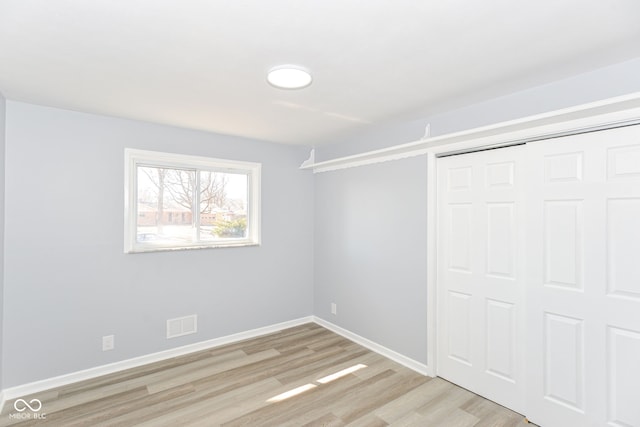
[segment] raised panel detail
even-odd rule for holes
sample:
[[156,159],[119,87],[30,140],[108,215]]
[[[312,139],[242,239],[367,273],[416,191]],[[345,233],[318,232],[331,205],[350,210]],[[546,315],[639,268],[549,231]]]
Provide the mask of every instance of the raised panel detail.
[[607,157],[608,162],[607,166],[609,179],[622,178],[640,178],[640,145],[635,145],[631,146],[609,148]]
[[640,299],[640,198],[630,198],[628,199],[608,199],[607,204],[607,278],[609,294]]
[[448,189],[452,191],[459,190],[468,190],[471,188],[471,184],[472,168],[469,166],[466,167],[452,168],[448,170]]
[[584,413],[584,367],[583,320],[549,313],[544,313],[544,391],[546,399]]
[[544,212],[544,271],[545,285],[559,286],[574,289],[582,289],[581,273],[582,269],[582,201],[568,200],[566,201],[546,201]]
[[449,207],[449,218],[450,222],[449,231],[449,250],[448,259],[449,269],[467,272],[471,272],[470,262],[470,258],[472,205],[470,204],[451,204]]
[[640,376],[640,333],[636,331],[629,331],[608,326],[607,334],[608,396],[608,417],[609,425],[623,427],[640,426],[640,406],[638,398],[638,380]]
[[450,291],[448,295],[448,319],[449,331],[448,338],[448,356],[453,359],[466,365],[471,366],[471,323],[471,295]]
[[487,205],[487,274],[494,276],[510,278],[514,278],[515,234],[515,208],[513,203],[488,203]]
[[514,174],[515,162],[505,162],[503,163],[499,163],[487,164],[486,169],[486,186],[490,189],[512,188],[514,184]]
[[515,338],[515,306],[510,303],[489,299],[486,300],[486,316],[487,322],[486,327],[487,331],[486,338],[486,368],[487,372],[510,382],[514,382]]
[[544,162],[545,174],[545,182],[549,183],[582,181],[583,157],[582,153],[565,153],[561,154],[545,156]]

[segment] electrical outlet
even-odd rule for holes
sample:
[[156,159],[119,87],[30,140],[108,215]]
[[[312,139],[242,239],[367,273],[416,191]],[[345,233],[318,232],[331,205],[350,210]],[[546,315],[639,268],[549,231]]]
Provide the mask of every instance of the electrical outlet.
[[337,315],[337,304],[335,303],[331,303],[331,312],[333,315]]
[[102,336],[102,350],[105,351],[113,350],[114,348],[114,335],[110,335],[106,336]]

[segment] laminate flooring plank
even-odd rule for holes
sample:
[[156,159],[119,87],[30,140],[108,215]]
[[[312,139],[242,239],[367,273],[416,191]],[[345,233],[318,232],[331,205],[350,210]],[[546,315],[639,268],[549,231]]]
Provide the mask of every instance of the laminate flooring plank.
[[524,418],[523,416],[497,404],[493,402],[476,395],[476,396],[465,404],[461,406],[461,409],[475,416],[480,420],[478,424],[479,427],[487,426],[504,427],[516,427]]
[[393,375],[393,371],[385,371],[380,373],[376,376],[364,381],[352,375],[345,376],[335,381],[325,384],[319,386],[310,393],[298,399],[287,402],[287,406],[283,406],[277,409],[273,419],[285,427],[293,427],[302,425],[320,416],[330,409],[331,413],[335,415],[344,422],[347,421],[337,413],[347,407],[354,408],[353,398],[359,395],[371,385],[383,380]]
[[270,359],[274,359],[281,354],[273,348],[241,357],[230,359],[221,363],[209,364],[202,367],[195,368],[191,365],[191,369],[179,373],[171,372],[170,375],[159,378],[147,386],[148,392],[151,394],[186,384],[204,377],[209,377],[232,369],[236,369]]
[[[114,407],[134,401],[141,398],[147,398],[148,395],[144,386],[137,388],[89,401],[77,406],[71,406],[67,405],[57,410],[53,410],[48,406],[43,405],[44,411],[46,412],[48,421],[52,423],[57,422],[61,424],[68,425],[73,421],[85,421],[91,418],[100,417],[98,414],[105,413],[110,413]],[[161,396],[162,400],[166,399],[166,396]],[[91,416],[86,415],[91,413]]]
[[[315,381],[337,373],[360,364],[364,365],[365,367],[350,374],[362,379],[366,379],[382,371],[374,369],[378,366],[376,363],[381,357],[374,353],[359,346],[354,346],[354,348],[344,354],[349,354],[349,357],[332,360],[332,363],[323,367],[317,366],[315,372],[310,372],[311,378]],[[375,372],[364,377],[359,374],[360,373],[367,370]]]
[[[358,384],[359,380],[351,376],[351,380],[347,379],[324,385],[315,383],[316,387],[314,389],[295,397],[282,402],[272,403],[265,402],[283,392],[275,390],[270,396],[262,396],[263,401],[258,403],[258,408],[251,413],[237,414],[241,419],[232,419],[226,420],[228,425],[261,425],[256,423],[266,422],[263,420],[269,420],[269,423],[275,425],[284,425],[294,417],[300,414],[305,418],[305,422],[295,421],[292,425],[298,426],[310,421],[306,416],[308,410],[319,408],[321,412],[328,402],[323,401],[322,397],[333,399],[339,399],[346,387],[350,387]],[[288,383],[283,391],[290,390],[306,384],[314,384],[315,373],[311,372],[306,376],[293,383]],[[319,416],[327,412],[325,411],[316,416]]]
[[[222,379],[220,385],[224,387],[221,391],[225,393],[241,386],[249,386],[261,379],[271,379],[279,386],[273,389],[268,393],[257,396],[247,395],[245,400],[258,400],[258,407],[266,406],[266,400],[274,396],[290,389],[296,385],[289,384],[283,385],[274,375],[274,368],[278,372],[286,370],[288,365],[287,360],[281,360],[277,365],[265,371],[260,371],[260,365],[249,371],[238,370],[235,374]],[[201,388],[204,390],[208,390],[212,389],[212,383],[203,384],[200,380],[193,383],[197,388]],[[220,379],[215,378],[216,382]]]
[[456,408],[450,412],[447,416],[441,419],[440,425],[450,427],[473,427],[478,425],[479,419],[465,411],[461,410],[460,408]]
[[144,365],[109,374],[92,379],[82,381],[53,389],[59,391],[61,396],[82,393],[89,389],[119,383],[129,378],[146,376],[165,372],[169,369],[176,368],[195,362],[202,360],[211,360],[212,355],[210,350],[203,350],[197,352]]
[[[292,407],[301,408],[306,402],[317,401],[313,397],[317,392],[317,388],[311,389],[291,398],[275,402],[272,399],[286,392],[288,392],[306,384],[303,380],[298,383],[290,384],[269,390],[268,392],[246,396],[240,404],[234,407],[227,408],[216,413],[217,419],[220,425],[227,426],[232,426],[273,425],[280,426],[284,424],[284,420],[290,420],[292,415],[303,413],[295,410],[291,411]],[[298,427],[301,423],[296,424]]]
[[[264,372],[257,370],[251,370],[247,371],[239,370],[230,375],[226,372],[215,376],[195,381],[192,384],[198,392],[203,392],[210,398],[217,396],[221,396],[229,393],[233,393],[236,389],[244,387],[251,387],[252,384],[256,384],[264,380],[275,380],[267,368]],[[286,365],[286,361],[279,361],[279,364]],[[277,380],[274,384],[281,385]],[[278,369],[284,369],[282,367]]]
[[7,416],[0,425],[5,426],[15,426],[17,425],[21,427],[30,427],[40,425],[42,425],[42,420],[28,420],[10,419],[8,414]]
[[[354,375],[363,380],[368,379],[376,375],[380,372],[387,370],[393,370],[397,375],[399,366],[397,363],[383,357],[374,353],[369,355],[370,356],[367,362],[362,362],[367,367],[354,372]],[[412,373],[415,375],[416,373]]]
[[313,391],[313,393],[305,394],[295,398],[295,401],[290,402],[290,407],[279,409],[271,419],[281,427],[296,427],[307,424],[326,415],[328,411],[332,411],[341,406],[345,398],[354,394],[358,393],[363,384],[362,380],[351,374],[328,383],[319,385]]
[[417,412],[424,416],[429,425],[437,425],[442,422],[453,412],[465,403],[472,399],[475,395],[468,391],[452,384],[451,384],[447,391],[436,397],[424,405],[417,409]]
[[[293,367],[275,377],[283,383],[288,383],[296,381],[318,372],[332,371],[333,373],[346,368],[337,369],[338,366],[348,365],[352,366],[358,363],[357,360],[368,353],[366,349],[356,349],[352,352],[329,352],[325,350],[321,353],[316,354],[315,357],[309,358],[309,363]],[[327,353],[330,357],[326,357]]]
[[436,379],[428,378],[425,383],[405,393],[374,410],[375,414],[382,419],[391,424],[405,417],[406,415],[414,412],[416,408],[421,407],[443,390],[445,385]]
[[344,422],[331,413],[330,413],[323,416],[300,426],[301,427],[343,427],[345,426]]
[[303,329],[290,334],[273,335],[269,340],[262,340],[256,343],[247,342],[242,348],[248,354],[261,351],[272,348],[285,351],[290,348],[294,348],[307,345],[315,340],[325,339],[331,335],[327,334],[327,331],[322,329]]
[[332,333],[326,336],[325,336],[323,340],[308,343],[306,346],[314,350],[321,350],[328,347],[343,347],[350,346],[354,345],[354,343],[341,336]]
[[[65,419],[65,426],[74,427],[82,425],[90,425],[92,426],[112,423],[119,418],[131,421],[120,423],[121,424],[135,425],[145,419],[140,415],[152,408],[162,408],[165,412],[171,412],[167,407],[174,402],[191,402],[196,399],[193,387],[189,385],[179,387],[149,396],[141,397],[125,402],[98,410],[92,411],[88,411],[73,418]],[[83,424],[86,420],[90,424]],[[159,411],[154,411],[155,416]]]
[[[161,400],[156,402],[152,398],[158,394],[169,394],[179,392],[182,387],[174,388],[152,395],[147,398],[137,402],[133,402],[133,408],[119,408],[119,411],[114,411],[114,414],[119,415],[123,419],[130,418],[137,419],[139,422],[155,418],[178,411],[184,408],[192,405],[196,402],[213,399],[219,396],[231,393],[238,389],[252,388],[256,389],[261,387],[260,381],[251,381],[244,384],[234,384],[227,381],[218,385],[218,387],[207,387],[199,389],[192,384],[184,385],[190,387],[193,391],[189,393],[179,394],[174,395],[172,399]],[[272,379],[268,379],[270,386],[275,386]]]
[[[25,400],[39,398],[48,417],[43,420],[21,420],[10,417],[15,399],[7,401],[0,417],[0,426],[123,427],[201,426],[312,427],[359,427],[398,426],[427,427],[528,427],[523,416],[441,379],[425,377],[318,325],[310,323],[274,332],[266,335],[212,348],[26,396]],[[269,401],[275,396],[308,383],[312,389],[278,402]],[[358,364],[366,366],[325,383],[317,381]]]
[[218,387],[221,384],[225,387],[231,384],[240,385],[248,384],[254,382],[270,377],[276,377],[293,367],[305,364],[309,355],[313,353],[308,350],[304,350],[290,355],[285,355],[249,365],[229,370],[210,377],[204,377],[194,381],[192,383],[197,389],[206,388],[210,389]]
[[424,427],[429,425],[424,423],[424,417],[416,412],[412,411],[408,413],[391,423],[388,425],[395,427]]
[[347,423],[346,426],[348,427],[385,427],[390,425],[373,414],[369,414],[354,421]]
[[392,372],[392,375],[361,389],[356,395],[346,400],[345,405],[333,412],[344,421],[348,423],[357,419],[367,413],[372,412],[379,407],[426,382],[426,378],[418,374],[409,380],[399,376],[392,371],[384,371],[384,373],[388,372]]
[[237,413],[251,409],[251,402],[257,402],[263,399],[259,397],[270,395],[272,390],[278,390],[281,386],[275,379],[270,378],[255,384],[238,388],[225,394],[212,397],[194,400],[189,404],[162,414],[156,412],[156,416],[136,425],[142,427],[167,426],[200,426],[218,426],[227,413]]
[[[133,390],[139,389],[145,385],[141,383],[136,384],[130,383],[123,385],[115,383],[104,387],[91,389],[83,393],[71,396],[72,397],[64,396],[57,399],[47,400],[41,400],[42,406],[42,411],[46,413],[54,413],[66,410],[72,410],[77,407],[97,400],[109,397],[116,399],[123,393]],[[23,399],[29,401],[33,398],[30,396]]]
[[[354,377],[345,377],[338,381],[327,384],[322,387],[316,387],[297,396],[255,410],[222,425],[232,427],[250,425],[259,425],[260,420],[268,420],[277,424],[288,425],[293,422],[297,425],[303,424],[298,417],[305,417],[310,409],[317,407],[323,410],[328,407],[329,401],[333,410],[344,405],[345,397],[355,395],[361,388],[393,374],[389,370],[375,378],[365,381],[361,381]],[[332,410],[333,413],[341,418],[337,413]],[[301,381],[300,386],[305,385]],[[277,396],[275,393],[272,397]]]
[[[265,349],[274,348],[280,342],[285,342],[288,340],[297,340],[304,339],[304,334],[316,329],[305,325],[295,327],[263,335],[258,337],[250,338],[204,350],[214,356],[218,354],[238,350],[243,350],[246,354],[261,351]],[[185,356],[179,356],[180,358]]]
[[[85,385],[82,392],[68,393],[61,389],[59,398],[52,401],[42,402],[47,411],[54,412],[80,405],[95,400],[118,394],[141,387],[153,387],[157,382],[168,381],[172,378],[181,378],[191,372],[213,367],[230,363],[237,366],[248,357],[241,350],[232,353],[216,357],[210,357],[206,359],[199,359],[186,364],[178,365],[173,365],[169,368],[162,370],[155,370],[150,373],[146,371],[141,372],[131,371],[128,377],[123,377],[120,382],[98,382],[92,387]],[[161,391],[165,389],[154,391]]]

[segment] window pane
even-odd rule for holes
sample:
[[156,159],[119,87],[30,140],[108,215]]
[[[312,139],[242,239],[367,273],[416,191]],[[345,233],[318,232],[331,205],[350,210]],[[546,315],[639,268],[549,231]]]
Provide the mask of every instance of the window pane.
[[247,174],[200,171],[200,239],[204,241],[245,238],[248,236],[247,223],[247,210],[248,178]]
[[259,199],[261,168],[260,163],[244,162],[170,153],[125,149],[125,158],[127,166],[125,187],[126,204],[129,208],[125,213],[125,252],[129,253],[176,249],[260,245],[260,206]]
[[195,185],[195,172],[190,170],[138,166],[137,176],[138,180],[137,197],[137,242],[152,244],[189,243],[195,241],[194,219],[192,214],[193,198],[193,189]]

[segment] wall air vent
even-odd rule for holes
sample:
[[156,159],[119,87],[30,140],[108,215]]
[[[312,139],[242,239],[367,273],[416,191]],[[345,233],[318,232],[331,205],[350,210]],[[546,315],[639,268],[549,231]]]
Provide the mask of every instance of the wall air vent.
[[197,332],[197,315],[192,315],[178,318],[168,319],[167,322],[167,338],[173,338],[185,335],[192,334]]

